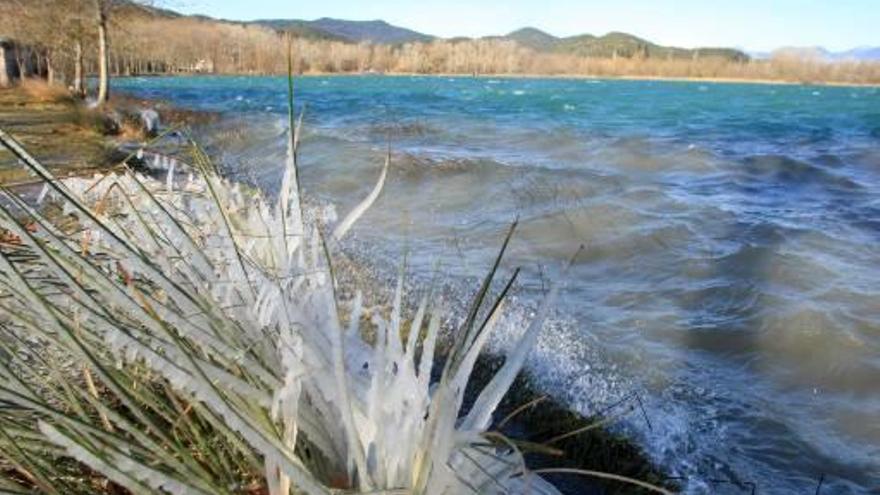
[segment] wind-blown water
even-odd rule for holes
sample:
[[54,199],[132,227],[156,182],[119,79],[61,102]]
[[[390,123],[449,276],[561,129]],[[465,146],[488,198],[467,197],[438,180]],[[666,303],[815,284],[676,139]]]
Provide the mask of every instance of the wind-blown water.
[[[826,476],[821,493],[867,493],[880,487],[880,89],[867,88],[607,81],[422,77],[308,77],[297,80],[297,99],[307,107],[302,176],[307,193],[346,210],[370,189],[379,172],[387,139],[391,141],[394,162],[385,193],[356,229],[357,249],[385,256],[392,271],[401,252],[409,251],[411,268],[428,280],[438,259],[443,277],[464,287],[470,277],[484,273],[506,227],[518,215],[522,224],[506,266],[523,266],[528,273],[519,297],[527,305],[582,243],[587,247],[572,270],[557,320],[548,327],[532,365],[544,387],[586,414],[632,391],[642,392],[650,425],[635,415],[622,424],[657,460],[682,477],[693,493],[749,493],[748,482],[757,484],[759,493],[814,493],[820,476]],[[199,78],[121,79],[116,86],[131,93],[197,109],[220,111],[225,117],[207,138],[233,174],[277,188],[284,148],[285,80],[278,78]]]

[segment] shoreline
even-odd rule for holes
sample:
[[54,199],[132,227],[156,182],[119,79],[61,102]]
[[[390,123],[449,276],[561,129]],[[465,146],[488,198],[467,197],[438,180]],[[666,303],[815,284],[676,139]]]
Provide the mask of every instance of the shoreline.
[[[733,84],[795,86],[880,88],[880,82],[872,83],[863,83],[834,81],[818,82],[809,82],[778,79],[741,78],[725,77],[646,76],[634,75],[610,76],[567,74],[478,74],[474,76],[469,74],[441,73],[432,74],[412,73],[396,73],[375,74],[384,76],[395,77],[465,77],[511,79],[549,79],[595,81],[642,81],[706,83],[715,84]],[[325,77],[335,75],[364,75],[368,76],[373,74],[349,73],[316,73],[313,75]],[[302,74],[309,77],[312,73]]]
[[[454,78],[533,79],[599,81],[647,81],[693,83],[758,85],[771,86],[839,87],[844,88],[880,88],[880,82],[812,81],[803,81],[780,79],[721,77],[664,76],[646,75],[597,75],[575,74],[551,74],[529,73],[525,74],[493,73],[470,74],[466,73],[431,73],[397,72],[376,73],[364,72],[338,72],[310,71],[295,75],[293,79],[305,77],[421,77]],[[209,73],[157,73],[125,76],[115,76],[114,79],[126,79],[164,77],[168,78],[215,77],[287,77],[283,74]]]
[[[46,86],[19,86],[0,90],[0,122],[5,130],[53,169],[64,174],[82,174],[111,167],[114,144],[111,139],[102,132],[99,114],[91,112],[71,97]],[[13,157],[4,150],[0,150],[0,182],[9,185],[32,179],[23,167],[17,166]]]
[[[106,107],[99,109],[91,108],[85,101],[75,98],[61,88],[49,87],[43,83],[32,83],[0,89],[0,123],[5,130],[19,141],[59,177],[69,177],[116,169],[133,148],[152,138],[155,130],[146,129],[141,112],[152,109],[160,114],[160,124],[165,127],[178,127],[210,122],[219,115],[210,112],[194,111],[176,107],[164,101],[139,99],[122,92],[115,94]],[[0,182],[7,186],[26,187],[36,181],[21,167],[16,166],[4,150],[0,150]]]

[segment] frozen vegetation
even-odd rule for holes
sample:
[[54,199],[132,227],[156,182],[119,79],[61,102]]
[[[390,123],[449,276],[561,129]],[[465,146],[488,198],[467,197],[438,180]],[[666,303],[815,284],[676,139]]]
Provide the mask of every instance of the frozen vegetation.
[[[415,303],[415,314],[406,314],[402,275],[387,314],[364,318],[360,293],[342,312],[329,252],[381,193],[391,158],[387,159],[374,190],[343,219],[323,218],[302,208],[296,165],[297,131],[292,132],[282,187],[276,200],[221,177],[204,154],[194,145],[192,164],[164,161],[164,177],[132,171],[58,180],[2,130],[1,141],[44,185],[35,202],[3,187],[0,191],[0,227],[3,233],[0,270],[0,489],[16,490],[24,486],[59,494],[107,490],[105,478],[133,493],[419,493],[557,493],[553,487],[527,468],[517,443],[490,429],[493,413],[532,349],[558,289],[552,288],[518,343],[469,409],[463,410],[464,391],[479,354],[504,307],[504,297],[516,275],[490,300],[497,263],[483,283],[461,327],[454,331],[442,370],[432,370],[442,320],[450,308],[427,294]],[[71,458],[91,468],[85,472]]]

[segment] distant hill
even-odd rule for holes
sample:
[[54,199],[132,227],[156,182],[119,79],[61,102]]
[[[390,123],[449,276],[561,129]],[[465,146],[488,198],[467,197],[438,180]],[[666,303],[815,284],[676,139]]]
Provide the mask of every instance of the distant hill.
[[323,30],[313,25],[312,21],[281,19],[266,19],[248,22],[247,24],[260,25],[277,31],[290,32],[293,36],[316,40],[325,40],[351,42],[348,38]]
[[[615,56],[624,58],[639,57],[663,59],[688,59],[706,57],[718,57],[735,61],[746,61],[751,57],[742,50],[730,48],[705,48],[687,49],[660,45],[627,33],[611,32],[601,36],[586,34],[568,37],[558,37],[533,27],[524,27],[503,36],[490,36],[483,39],[509,40],[540,53],[559,53],[598,58],[611,58]],[[240,24],[260,25],[277,31],[290,32],[295,35],[306,39],[337,41],[353,43],[368,42],[376,44],[400,44],[414,42],[429,42],[438,38],[380,20],[364,21],[354,21],[330,18],[323,18],[311,21],[295,19],[265,19],[245,22],[235,21],[225,21]],[[808,57],[862,60],[880,60],[880,48],[865,47],[838,54],[827,53],[818,48],[784,48],[780,53],[796,53]],[[131,6],[133,10],[141,9],[154,15],[171,17],[181,15],[171,11],[149,7]],[[471,38],[459,37],[446,40],[453,42],[465,41]],[[203,16],[191,16],[208,20],[214,20]],[[757,58],[763,58],[772,54],[761,54]]]
[[738,61],[746,61],[749,57],[743,52],[735,49],[723,48],[704,48],[690,49],[662,46],[627,33],[613,32],[597,37],[588,34],[565,39],[556,47],[556,51],[583,56],[605,58],[617,56],[629,58],[639,56],[647,58],[674,59],[686,59],[704,57],[718,57]]
[[[746,61],[750,59],[767,59],[780,56],[809,60],[842,61],[867,61],[880,62],[880,46],[866,46],[838,52],[833,52],[819,46],[797,47],[782,47],[776,50],[747,52],[736,48],[702,48],[688,49],[660,45],[627,33],[611,32],[601,36],[586,34],[567,37],[558,37],[534,27],[525,27],[502,36],[487,36],[482,39],[513,41],[522,46],[540,53],[559,53],[600,58],[622,57],[627,58],[638,56],[659,59],[687,59],[709,57],[718,57],[734,61]],[[127,15],[172,18],[186,17],[239,24],[263,26],[278,31],[290,32],[295,36],[315,40],[337,41],[350,43],[399,44],[414,42],[427,42],[442,39],[402,27],[393,25],[383,20],[357,21],[329,18],[323,18],[311,21],[294,19],[265,19],[245,22],[230,20],[224,21],[201,15],[185,16],[171,10],[120,0],[119,6]],[[474,38],[457,37],[444,39],[452,43],[468,41]]]
[[807,60],[832,61],[880,61],[880,47],[860,47],[844,51],[834,52],[818,46],[810,47],[783,47],[766,54],[766,58],[775,57],[786,57]]
[[323,18],[311,22],[312,26],[329,33],[343,37],[355,42],[369,41],[367,42],[392,44],[432,40],[434,37],[405,28],[394,26],[382,20],[368,21],[350,21],[327,18]]
[[801,47],[790,46],[778,48],[770,53],[770,58],[783,58],[806,60],[813,60],[818,61],[835,59],[834,54],[822,47],[817,46]]
[[322,18],[314,21],[272,19],[254,21],[250,23],[265,26],[280,31],[290,31],[299,36],[314,39],[326,39],[344,41],[355,43],[368,42],[383,44],[396,44],[412,42],[427,41],[435,39],[431,36],[408,29],[392,25],[382,20],[366,21],[352,21],[328,18]]
[[[117,15],[140,17],[145,16],[155,18],[180,18],[185,16],[175,11],[146,4],[142,4],[124,0],[115,4],[116,12]],[[205,16],[191,16],[191,17],[209,19]]]
[[876,47],[860,47],[844,52],[837,53],[838,59],[850,59],[864,61],[880,61],[880,46]]
[[688,49],[662,46],[627,33],[613,32],[598,37],[590,34],[586,34],[563,38],[559,38],[535,28],[528,27],[518,30],[498,38],[513,40],[521,45],[540,52],[549,52],[564,53],[588,57],[609,58],[616,56],[628,58],[638,56],[649,58],[671,58],[718,57],[739,61],[748,60],[749,56],[741,50],[726,48],[706,48]]
[[510,33],[502,38],[510,39],[525,47],[541,52],[553,51],[561,41],[561,39],[535,28],[530,27],[526,27]]

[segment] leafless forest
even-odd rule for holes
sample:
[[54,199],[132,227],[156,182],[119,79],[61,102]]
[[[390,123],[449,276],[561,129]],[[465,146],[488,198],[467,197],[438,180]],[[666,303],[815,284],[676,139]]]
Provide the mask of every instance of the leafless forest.
[[[37,48],[41,72],[51,79],[73,86],[79,73],[77,60],[81,60],[82,74],[98,74],[100,67],[97,7],[107,15],[109,45],[108,70],[111,75],[132,75],[198,73],[238,74],[281,74],[287,71],[287,35],[265,27],[199,18],[168,15],[127,3],[118,4],[111,0],[0,0],[0,35]],[[880,64],[865,62],[830,62],[787,57],[741,62],[708,57],[691,59],[663,59],[638,57],[591,58],[559,53],[538,53],[506,39],[477,39],[443,40],[395,45],[345,42],[294,37],[290,40],[295,73],[364,73],[532,74],[611,77],[618,76],[682,78],[754,79],[804,82],[880,83]]]

